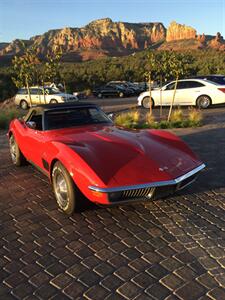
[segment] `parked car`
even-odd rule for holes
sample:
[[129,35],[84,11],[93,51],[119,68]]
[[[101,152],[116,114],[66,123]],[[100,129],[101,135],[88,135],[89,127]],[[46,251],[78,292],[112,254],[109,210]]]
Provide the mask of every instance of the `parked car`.
[[94,104],[78,102],[79,103],[67,103],[55,105],[51,104],[37,106],[31,108],[24,119],[16,119],[11,122],[8,133],[11,157],[14,165],[20,166],[27,160],[48,176],[53,188],[58,205],[65,213],[70,214],[75,210],[83,195],[91,201],[98,204],[105,205],[132,203],[137,201],[148,202],[154,199],[165,197],[179,190],[192,183],[198,174],[205,166],[182,140],[170,132],[157,130],[127,130],[116,127],[110,118]]
[[190,78],[198,79],[202,79],[211,81],[221,85],[225,85],[225,75],[199,75],[197,76],[192,77]]
[[[207,108],[212,104],[218,104],[225,103],[225,85],[219,85],[215,83],[206,80],[200,79],[187,79],[183,80],[179,80],[177,86],[177,90],[175,96],[175,100],[174,105],[195,105],[203,109]],[[170,105],[174,94],[175,80],[161,87],[162,89],[158,88],[151,91],[152,106],[160,106],[160,94],[161,96],[163,105],[166,106]],[[138,96],[138,105],[146,108],[150,107],[149,99],[151,94],[147,91]]]
[[142,92],[141,91],[138,86],[137,86],[130,82],[124,81],[110,81],[108,84],[116,86],[119,86],[125,89],[129,90],[131,95],[138,95]]
[[128,89],[116,84],[109,84],[109,83],[104,86],[97,88],[96,87],[93,91],[93,95],[99,97],[97,98],[110,97],[121,97],[119,98],[128,97],[134,95],[133,91],[129,89]]
[[75,96],[70,94],[64,93],[57,89],[52,87],[46,87],[48,86],[44,87],[44,94],[43,92],[43,88],[41,87],[31,87],[30,90],[31,102],[29,97],[28,90],[25,88],[21,88],[17,93],[15,97],[15,104],[23,109],[26,109],[32,106],[32,105],[54,103],[59,103],[71,101],[78,101],[78,98]]

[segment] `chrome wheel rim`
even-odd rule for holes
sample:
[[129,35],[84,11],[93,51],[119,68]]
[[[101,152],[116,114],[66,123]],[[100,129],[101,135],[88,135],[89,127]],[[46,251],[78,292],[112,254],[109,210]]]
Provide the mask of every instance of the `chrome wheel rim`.
[[16,152],[17,154],[16,148],[16,144],[14,138],[11,138],[10,141],[10,150],[11,158],[14,164],[16,163]]
[[55,180],[55,191],[57,202],[60,208],[65,209],[68,204],[68,189],[66,181],[63,175],[64,174],[58,173]]
[[206,97],[202,97],[200,102],[200,106],[203,108],[207,108],[209,105],[209,99]]
[[22,101],[21,105],[22,109],[27,109],[27,105],[25,101]]
[[150,99],[149,98],[145,98],[143,101],[143,104],[144,108],[150,108]]

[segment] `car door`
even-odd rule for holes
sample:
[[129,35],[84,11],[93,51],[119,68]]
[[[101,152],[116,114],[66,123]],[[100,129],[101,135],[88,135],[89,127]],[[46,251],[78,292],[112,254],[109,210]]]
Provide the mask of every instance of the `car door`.
[[111,85],[107,85],[106,87],[105,85],[105,95],[110,96],[115,96],[115,94],[117,94],[116,88],[115,87]]
[[[30,117],[25,124],[23,147],[25,150],[26,154],[26,158],[37,166],[43,169],[42,154],[44,152],[46,139],[45,137],[45,133],[42,129],[42,115],[40,114],[36,114],[34,109],[34,112]],[[29,122],[35,122],[36,126],[36,128],[31,128]]]
[[31,88],[30,91],[32,104],[35,105],[40,104],[41,99],[40,98],[40,92],[38,88]]
[[[173,82],[168,84],[162,88],[162,105],[163,105],[167,106],[171,104],[173,97],[174,90],[175,84],[175,82]],[[154,91],[154,89],[152,94],[153,96]],[[159,93],[156,94],[159,96]],[[155,99],[154,100],[155,102]]]
[[188,96],[188,92],[189,84],[187,81],[178,81],[177,83],[175,95],[174,104],[179,106],[180,105],[186,105],[190,104],[189,101],[190,100]]
[[39,102],[41,104],[45,104],[46,102],[46,95],[43,94],[43,90],[40,86],[40,88],[38,88]]
[[178,91],[178,98],[181,106],[182,105],[195,105],[196,103],[196,99],[197,99],[199,95],[201,95],[202,88],[204,88],[204,84],[194,80],[189,80],[187,81],[183,81],[181,85],[180,84],[180,88]]

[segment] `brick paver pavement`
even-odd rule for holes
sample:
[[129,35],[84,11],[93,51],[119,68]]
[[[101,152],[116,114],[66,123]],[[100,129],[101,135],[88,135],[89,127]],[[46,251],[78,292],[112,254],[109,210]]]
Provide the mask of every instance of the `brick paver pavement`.
[[220,300],[225,299],[225,151],[225,124],[216,124],[197,129],[176,130],[182,136],[207,164],[207,168],[195,184],[181,193],[165,200],[159,200],[145,205],[141,204],[109,208],[100,208],[93,205],[69,218],[60,212],[57,208],[51,188],[45,177],[29,165],[22,168],[12,167],[10,160],[6,136],[0,133],[0,300],[13,299],[94,299],[99,300],[140,299],[165,299],[169,300],[182,299],[216,299]]

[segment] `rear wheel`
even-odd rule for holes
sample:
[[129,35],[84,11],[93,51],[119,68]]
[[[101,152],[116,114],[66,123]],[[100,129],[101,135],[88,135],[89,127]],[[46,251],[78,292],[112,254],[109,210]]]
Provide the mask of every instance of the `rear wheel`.
[[[147,109],[151,108],[150,107],[150,97],[146,96],[148,97],[144,97],[144,99],[142,101],[142,106]],[[152,98],[151,101],[152,109],[154,106],[154,102]]]
[[9,144],[11,157],[13,164],[19,167],[25,164],[26,160],[19,148],[18,144],[17,144],[13,135],[12,134],[9,140]]
[[77,189],[70,175],[64,166],[60,162],[56,162],[53,168],[52,173],[52,180],[53,188],[57,202],[58,205],[61,210],[65,213],[69,215],[71,215],[77,207]]
[[28,108],[28,104],[26,100],[21,100],[20,105],[20,106],[23,110],[27,110]]
[[205,109],[209,107],[211,103],[211,100],[207,95],[203,95],[199,97],[196,102],[198,107],[198,108],[203,109]]
[[50,102],[50,104],[55,104],[59,102],[55,99],[51,99]]

